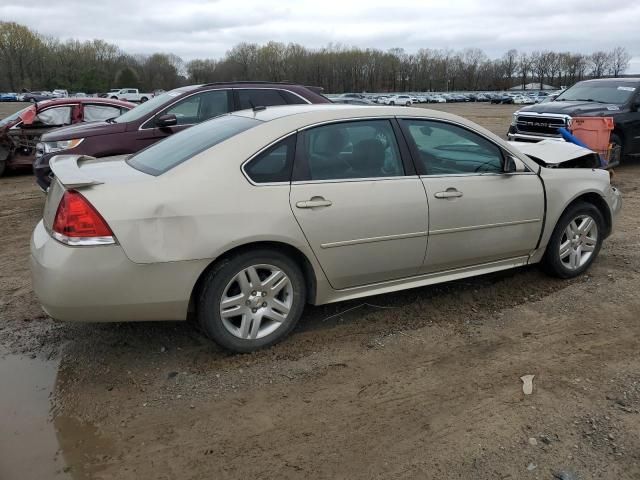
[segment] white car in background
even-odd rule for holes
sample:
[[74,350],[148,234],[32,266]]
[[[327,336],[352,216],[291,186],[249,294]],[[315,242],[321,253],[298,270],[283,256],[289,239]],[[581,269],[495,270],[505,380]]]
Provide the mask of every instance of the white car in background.
[[534,104],[535,100],[529,96],[527,95],[517,95],[513,97],[513,103],[516,104]]
[[413,102],[411,96],[402,94],[398,94],[400,95],[394,95],[390,97],[386,100],[385,104],[390,105],[412,106]]

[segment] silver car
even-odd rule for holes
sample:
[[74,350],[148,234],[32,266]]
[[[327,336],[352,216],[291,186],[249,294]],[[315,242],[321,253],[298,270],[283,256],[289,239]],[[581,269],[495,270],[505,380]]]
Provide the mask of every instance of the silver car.
[[595,259],[621,205],[619,192],[609,184],[609,174],[604,170],[542,167],[515,147],[463,118],[431,110],[400,107],[332,105],[299,105],[248,110],[222,116],[172,136],[132,156],[101,159],[79,156],[58,156],[50,163],[55,177],[47,197],[43,218],[32,235],[31,256],[34,289],[46,312],[55,319],[67,321],[132,321],[197,319],[205,333],[226,349],[244,353],[271,345],[285,337],[295,326],[306,303],[323,304],[432,284],[541,262],[551,274],[567,278],[583,273]]

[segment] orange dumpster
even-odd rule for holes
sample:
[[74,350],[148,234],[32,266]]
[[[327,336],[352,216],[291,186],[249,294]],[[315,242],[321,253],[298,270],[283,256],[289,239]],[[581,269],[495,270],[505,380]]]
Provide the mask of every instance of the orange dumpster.
[[591,149],[597,152],[605,152],[609,149],[610,134],[614,127],[614,122],[612,117],[575,117],[570,120],[569,131]]

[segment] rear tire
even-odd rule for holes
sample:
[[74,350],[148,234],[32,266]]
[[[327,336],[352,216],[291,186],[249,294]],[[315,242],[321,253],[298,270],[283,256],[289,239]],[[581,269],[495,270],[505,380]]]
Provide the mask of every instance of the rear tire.
[[140,102],[143,103],[147,101],[149,99],[146,97],[141,97]]
[[225,349],[239,353],[246,353],[271,346],[284,339],[295,327],[303,311],[306,297],[306,283],[301,269],[291,258],[275,250],[261,249],[241,254],[223,261],[208,273],[205,279],[198,299],[197,318],[204,333]]
[[547,246],[542,262],[543,269],[551,275],[565,279],[576,277],[588,269],[597,256],[601,248],[605,231],[605,221],[601,212],[595,205],[585,202],[578,202],[569,206],[558,221]]

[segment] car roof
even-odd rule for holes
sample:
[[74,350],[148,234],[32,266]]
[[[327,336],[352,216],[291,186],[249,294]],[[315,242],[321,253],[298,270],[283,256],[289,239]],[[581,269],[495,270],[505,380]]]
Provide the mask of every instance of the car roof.
[[600,83],[613,82],[611,83],[617,82],[640,83],[640,77],[613,77],[609,78],[605,78],[595,79],[584,80],[584,82],[596,82]]
[[249,109],[232,113],[231,115],[241,116],[267,122],[296,116],[295,122],[301,127],[326,121],[346,119],[385,117],[418,117],[447,120],[475,127],[476,125],[459,116],[440,111],[422,108],[398,106],[357,105],[329,103],[330,104],[303,104],[267,107],[262,109],[253,110]]
[[134,107],[137,105],[130,102],[120,100],[94,97],[67,97],[65,98],[57,98],[44,100],[37,102],[38,108],[43,108],[58,105],[81,103],[82,104],[98,104],[113,105],[127,107]]

